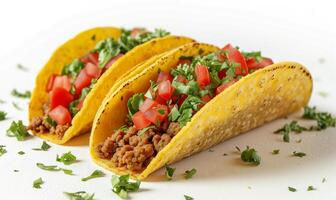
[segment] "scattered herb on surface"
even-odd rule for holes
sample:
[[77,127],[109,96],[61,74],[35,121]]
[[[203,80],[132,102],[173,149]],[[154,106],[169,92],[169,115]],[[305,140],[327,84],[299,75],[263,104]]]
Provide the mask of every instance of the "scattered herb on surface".
[[274,132],[274,133],[278,133],[283,134],[283,141],[288,142],[290,141],[289,133],[291,132],[300,133],[303,131],[307,130],[308,129],[304,127],[299,125],[297,122],[298,121],[293,121],[291,122],[289,123],[291,124],[286,124],[281,128],[275,131]]
[[103,177],[105,174],[100,170],[95,170],[92,174],[88,176],[81,179],[81,181],[87,181],[94,178]]
[[328,97],[328,93],[323,91],[319,91],[318,94],[320,96],[325,98]]
[[7,146],[1,145],[0,146],[0,156],[4,155],[6,152],[7,154],[7,150],[4,148]]
[[35,180],[34,180],[33,184],[33,188],[40,189],[42,184],[44,183],[44,182],[41,177],[39,178]]
[[166,163],[165,165],[165,175],[167,180],[172,180],[172,178],[176,169],[177,168],[173,168],[169,167]]
[[296,157],[302,157],[306,156],[306,154],[302,152],[298,152],[294,151],[292,155]]
[[310,107],[306,106],[304,109],[304,113],[302,117],[305,119],[309,119],[316,120],[317,122],[317,126],[312,126],[311,125],[310,130],[318,131],[326,129],[329,127],[336,127],[336,118],[331,115],[330,113],[324,112],[318,112],[316,111],[316,107]]
[[29,135],[29,134],[26,128],[23,124],[21,120],[17,121],[18,122],[13,121],[10,126],[7,130],[7,134],[5,134],[9,137],[16,137],[18,141],[24,141]]
[[78,192],[71,193],[69,192],[64,192],[64,195],[70,200],[93,200],[94,196],[94,194],[90,194],[84,191],[80,191]]
[[279,154],[280,150],[281,149],[274,149],[272,152],[273,155]]
[[70,165],[76,162],[76,156],[74,155],[69,151],[70,152],[64,153],[60,158],[59,155],[57,155],[56,160],[56,161],[61,162],[66,165]]
[[186,195],[184,195],[185,199],[186,200],[193,200],[194,198],[190,196]]
[[13,170],[15,172],[19,172],[19,170],[15,170],[17,169]]
[[26,153],[23,151],[19,151],[18,154],[20,155],[24,155]]
[[62,171],[66,174],[69,175],[73,175],[73,171],[68,169],[60,168],[58,166],[54,165],[45,165],[41,163],[37,163],[36,165],[38,165],[36,166],[43,170],[50,171]]
[[325,183],[327,181],[326,178],[323,178],[322,181],[322,183]]
[[128,174],[126,175],[119,176],[113,175],[111,181],[112,187],[112,191],[116,194],[121,198],[123,199],[127,199],[128,195],[128,192],[134,192],[138,191],[141,183],[140,181],[132,182],[129,181],[129,176]]
[[241,153],[241,160],[245,162],[251,163],[255,165],[259,165],[261,161],[261,157],[257,154],[257,151],[253,148],[250,149],[248,145],[245,150]]
[[20,92],[16,89],[14,89],[11,91],[11,95],[15,97],[22,98],[30,98],[31,96],[31,92],[29,90],[23,91],[25,92]]
[[29,69],[21,64],[17,64],[16,67],[21,70],[24,71],[29,71],[27,70]]
[[237,146],[234,147],[236,148],[238,152],[241,152],[241,149]]
[[288,187],[288,190],[292,192],[296,192],[298,190],[296,188],[292,187]]
[[186,170],[184,174],[185,179],[190,179],[196,174],[197,170],[194,168],[190,170]]
[[2,121],[6,119],[7,113],[3,111],[0,111],[0,121]]
[[313,191],[318,189],[312,186],[308,186],[307,191]]
[[18,104],[17,102],[12,102],[13,107],[17,110],[22,111],[22,109]]
[[46,151],[52,147],[46,142],[44,140],[40,148],[34,148],[31,150],[40,151]]

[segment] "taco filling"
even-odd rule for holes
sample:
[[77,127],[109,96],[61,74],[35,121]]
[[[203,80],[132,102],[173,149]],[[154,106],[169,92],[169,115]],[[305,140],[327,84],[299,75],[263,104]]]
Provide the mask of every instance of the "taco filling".
[[30,122],[29,129],[39,133],[44,133],[55,134],[60,138],[62,138],[67,129],[71,126],[71,122],[73,118],[80,110],[86,97],[102,74],[115,62],[130,50],[137,46],[155,38],[162,37],[168,35],[169,33],[163,30],[158,29],[153,32],[150,32],[145,29],[139,28],[135,28],[131,30],[122,30],[121,37],[117,40],[110,38],[98,42],[95,48],[83,56],[64,66],[61,74],[54,74],[49,77],[49,81],[45,87],[45,92],[49,93],[49,99],[43,105],[44,116],[34,117]]
[[144,93],[139,93],[135,94],[128,99],[128,114],[125,120],[125,125],[116,130],[111,131],[111,136],[106,138],[103,142],[94,148],[100,158],[109,160],[117,167],[127,169],[136,172],[142,172],[150,162],[172,139],[190,120],[196,112],[202,108],[206,103],[229,87],[244,76],[268,65],[273,64],[272,60],[268,58],[262,57],[260,52],[241,52],[229,44],[217,52],[211,53],[205,56],[189,57],[181,57],[177,65],[168,72],[160,71],[156,81],[150,80],[150,88]]

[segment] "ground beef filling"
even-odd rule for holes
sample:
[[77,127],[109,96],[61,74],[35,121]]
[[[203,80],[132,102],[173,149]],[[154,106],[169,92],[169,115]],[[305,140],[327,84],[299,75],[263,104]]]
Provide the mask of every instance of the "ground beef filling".
[[119,130],[115,131],[113,135],[107,138],[104,142],[100,144],[96,147],[96,151],[100,158],[107,159],[111,160],[116,167],[123,168],[136,172],[143,171],[152,159],[156,156],[158,152],[164,148],[179,131],[180,127],[178,123],[171,122],[166,129],[151,128],[141,135],[139,135],[140,131],[137,131],[134,126],[131,127],[126,130]]
[[60,125],[52,126],[45,121],[46,117],[34,117],[31,121],[28,127],[28,129],[40,134],[48,133],[49,134],[53,134],[57,135],[60,139],[63,138],[64,134],[66,131],[70,126],[70,124]]

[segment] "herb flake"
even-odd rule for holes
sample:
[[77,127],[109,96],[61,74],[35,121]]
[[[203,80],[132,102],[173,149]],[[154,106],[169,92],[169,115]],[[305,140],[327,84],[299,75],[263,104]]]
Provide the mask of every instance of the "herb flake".
[[251,163],[255,165],[259,165],[261,161],[261,157],[257,154],[257,151],[253,148],[250,149],[248,145],[247,147],[241,154],[241,160],[245,162]]
[[81,181],[87,181],[91,179],[96,178],[102,177],[106,174],[104,173],[100,170],[94,170],[96,171],[92,172],[92,174],[88,176],[81,179]]
[[140,181],[132,182],[129,181],[129,176],[128,174],[126,175],[119,176],[113,175],[111,181],[112,187],[112,191],[116,194],[121,198],[123,199],[127,199],[128,195],[128,192],[134,192],[138,191],[141,183]]

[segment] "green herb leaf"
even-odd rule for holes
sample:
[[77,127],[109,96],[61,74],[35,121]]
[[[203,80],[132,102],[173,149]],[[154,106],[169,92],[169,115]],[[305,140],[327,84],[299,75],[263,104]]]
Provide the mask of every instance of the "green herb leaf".
[[24,66],[21,64],[17,64],[17,66],[16,67],[21,70],[24,71],[28,71],[28,68]]
[[250,149],[247,145],[247,147],[241,154],[241,160],[245,162],[251,163],[255,165],[259,165],[261,161],[261,157],[257,154],[257,152],[254,148]]
[[185,179],[190,179],[196,174],[197,170],[194,168],[190,170],[186,170],[184,174]]
[[71,153],[71,151],[70,151],[66,153],[64,153],[60,158],[59,155],[57,155],[56,160],[56,161],[61,162],[66,165],[70,165],[76,162],[76,156]]
[[138,134],[138,136],[142,137],[147,130],[152,129],[157,127],[154,126],[149,126],[145,128],[144,128],[140,130],[139,130],[137,134]]
[[30,98],[31,96],[31,92],[27,90],[28,91],[20,92],[16,89],[14,89],[11,91],[11,95],[15,97],[22,98]]
[[33,188],[40,189],[42,184],[44,183],[44,182],[41,177],[37,179],[33,182]]
[[304,113],[302,117],[306,119],[310,119],[318,121],[317,122],[317,126],[314,126],[310,127],[310,130],[317,130],[317,131],[326,129],[329,127],[335,127],[336,125],[336,118],[331,115],[330,113],[324,112],[318,112],[316,111],[316,107],[310,107],[306,106],[304,109]]
[[17,122],[13,121],[11,124],[11,125],[7,130],[7,134],[5,134],[9,137],[16,137],[18,141],[24,141],[29,135],[27,130],[25,126],[23,125],[21,120],[20,120]]
[[292,192],[296,192],[298,190],[296,188],[292,187],[288,187],[288,190]]
[[84,191],[80,191],[78,192],[71,193],[69,192],[64,192],[64,195],[70,200],[93,200],[94,196],[94,194],[90,194]]
[[60,168],[58,166],[54,165],[45,165],[42,163],[38,163],[36,164],[37,166],[38,167],[43,170],[50,171],[62,171],[66,174],[68,175],[72,175],[73,173],[73,171],[68,169]]
[[62,70],[62,75],[68,75],[74,78],[75,78],[79,75],[80,71],[84,68],[84,63],[79,60],[80,59],[77,59],[73,60],[73,62],[69,64],[64,66]]
[[40,148],[34,148],[31,150],[40,151],[46,151],[52,147],[44,141],[43,142]]
[[169,167],[166,163],[165,165],[165,171],[166,169],[165,174],[165,175],[167,179],[168,180],[172,180],[173,175],[176,169],[177,168],[173,168]]
[[47,123],[52,127],[56,127],[57,126],[57,122],[54,120],[53,120],[49,115],[44,119],[46,123]]
[[20,155],[24,155],[26,153],[23,151],[19,151],[18,154]]
[[17,110],[22,111],[22,108],[17,104],[19,103],[13,102],[12,103],[13,107]]
[[0,146],[0,157],[6,153],[7,153],[7,150],[4,148],[7,146],[1,145]]
[[139,94],[135,94],[129,99],[127,104],[130,117],[131,116],[132,116],[137,112],[139,111],[139,107],[144,101],[144,94],[140,93]]
[[293,156],[299,157],[303,157],[307,155],[306,154],[302,152],[298,152],[294,151],[293,154]]
[[7,113],[3,111],[0,111],[0,121],[2,121],[6,119]]
[[281,149],[274,149],[272,152],[273,155],[279,154],[280,150]]
[[180,113],[177,107],[178,106],[174,106],[169,114],[169,121],[174,122],[178,119],[181,114]]
[[141,183],[140,181],[132,182],[129,181],[129,175],[118,176],[114,175],[113,174],[111,181],[112,187],[112,191],[116,194],[121,198],[123,199],[127,199],[128,195],[128,192],[134,192],[138,191]]
[[81,179],[81,181],[87,181],[94,178],[103,177],[105,174],[100,170],[95,170],[92,174],[86,177]]
[[301,132],[306,130],[308,129],[304,127],[299,125],[297,122],[298,121],[293,121],[289,124],[285,124],[284,127],[281,128],[275,131],[274,133],[278,133],[283,134],[283,139],[285,142],[289,142],[290,141],[289,134],[290,132],[301,133]]
[[190,196],[186,195],[184,195],[185,199],[186,200],[193,200],[194,198]]
[[256,59],[257,62],[260,62],[263,58],[260,51],[254,51],[250,52],[242,52],[242,54],[243,54],[245,58],[249,59],[252,58]]
[[312,186],[308,186],[307,191],[313,191],[318,189]]

